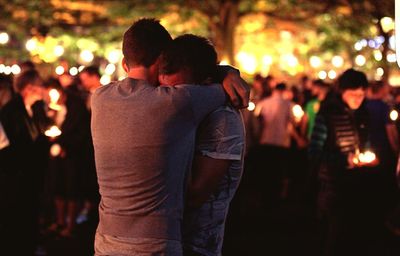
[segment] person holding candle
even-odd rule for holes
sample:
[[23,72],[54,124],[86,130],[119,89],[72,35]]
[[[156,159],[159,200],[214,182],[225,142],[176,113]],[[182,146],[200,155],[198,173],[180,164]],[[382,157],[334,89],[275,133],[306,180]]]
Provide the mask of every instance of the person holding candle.
[[[49,164],[49,173],[51,177],[53,187],[55,211],[56,215],[56,222],[50,226],[50,230],[57,231],[60,236],[65,237],[71,237],[74,231],[76,218],[78,210],[78,200],[82,197],[81,193],[82,187],[82,176],[86,167],[85,157],[89,149],[90,133],[90,123],[89,113],[83,100],[68,90],[64,90],[57,80],[52,79],[47,82],[47,86],[53,97],[53,102],[49,103],[55,105],[51,111],[53,115],[54,124],[60,129],[61,133],[52,138],[51,156]],[[58,98],[56,93],[58,91]]]
[[312,171],[319,180],[318,204],[318,214],[324,227],[324,250],[323,255],[372,255],[378,255],[382,248],[378,243],[382,241],[383,221],[379,215],[378,202],[385,199],[380,198],[376,192],[377,185],[375,181],[378,171],[376,167],[379,161],[369,143],[370,134],[369,113],[363,103],[368,85],[366,74],[352,69],[347,69],[338,79],[339,94],[325,102],[317,115],[309,147]]
[[2,109],[0,113],[0,123],[2,127],[0,130],[2,141],[0,150],[0,239],[2,246],[2,254],[7,255],[32,255],[36,245],[37,225],[37,208],[39,204],[39,194],[44,167],[43,160],[47,156],[45,148],[43,144],[41,129],[34,110],[32,106],[38,101],[42,99],[44,91],[42,84],[42,80],[39,74],[36,70],[28,70],[17,76],[14,82],[15,91],[17,92],[13,99],[6,104]]

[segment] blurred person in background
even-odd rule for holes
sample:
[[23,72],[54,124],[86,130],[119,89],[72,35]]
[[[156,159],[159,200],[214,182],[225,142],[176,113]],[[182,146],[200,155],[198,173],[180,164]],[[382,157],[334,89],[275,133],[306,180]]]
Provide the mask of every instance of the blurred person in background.
[[0,122],[1,124],[0,135],[2,142],[0,142],[0,190],[1,200],[0,207],[0,238],[2,242],[2,253],[5,255],[33,255],[36,244],[37,230],[37,208],[39,204],[39,194],[41,187],[43,177],[44,167],[43,159],[48,157],[47,152],[41,144],[43,141],[40,139],[43,135],[36,119],[32,107],[35,103],[43,98],[44,89],[42,84],[42,80],[37,71],[32,69],[24,72],[17,76],[14,82],[14,87],[17,94],[2,109],[0,113]]
[[62,87],[57,80],[52,79],[46,82],[48,90],[54,89],[58,91],[61,97],[57,100],[58,109],[53,110],[53,118],[54,124],[63,132],[57,137],[52,139],[51,156],[49,163],[49,171],[52,188],[55,198],[54,200],[56,219],[55,223],[50,226],[49,230],[56,232],[63,237],[71,237],[74,232],[78,210],[78,203],[82,196],[82,191],[84,186],[83,175],[87,170],[87,154],[89,153],[90,131],[90,120],[89,113],[82,99],[76,95]]
[[12,80],[11,76],[3,75],[5,74],[0,74],[0,110],[1,110],[3,106],[11,100],[14,94],[14,93],[12,85]]
[[288,163],[287,159],[292,138],[299,138],[300,136],[294,128],[294,118],[292,110],[293,105],[290,100],[284,98],[287,89],[285,83],[279,83],[273,90],[271,96],[260,101],[257,105],[255,111],[255,115],[259,118],[261,127],[260,130],[259,145],[253,161],[256,163],[255,172],[258,181],[262,183],[258,186],[264,190],[261,192],[264,202],[264,204],[267,208],[276,206],[287,194],[287,188],[284,178],[287,174],[288,167]]
[[322,80],[313,80],[311,88],[311,92],[314,98],[309,100],[307,104],[305,106],[305,111],[307,118],[307,138],[311,138],[312,131],[314,127],[315,119],[316,116],[321,107],[322,102],[325,100],[328,94],[330,89],[330,85]]
[[371,134],[369,113],[364,103],[368,83],[365,73],[348,68],[338,79],[339,94],[331,99],[323,105],[317,115],[309,147],[311,170],[315,171],[319,181],[318,203],[318,213],[321,221],[323,244],[322,255],[383,255],[385,247],[383,243],[384,231],[383,219],[381,215],[380,202],[384,199],[379,192],[380,185],[376,178],[379,176],[378,159],[372,156],[367,160],[360,154],[372,149],[370,141]]
[[[93,144],[91,140],[89,142],[89,151],[86,155],[87,169],[84,173],[83,179],[85,185],[84,189],[84,193],[85,201],[84,206],[78,217],[78,223],[84,222],[91,218],[94,222],[98,217],[97,208],[100,198],[98,191],[98,187],[95,164]],[[83,69],[79,74],[80,87],[79,85],[78,88],[83,88],[83,93],[81,90],[81,96],[85,102],[87,108],[91,115],[91,97],[94,92],[97,88],[101,87],[100,78],[100,74],[98,66],[88,66]]]

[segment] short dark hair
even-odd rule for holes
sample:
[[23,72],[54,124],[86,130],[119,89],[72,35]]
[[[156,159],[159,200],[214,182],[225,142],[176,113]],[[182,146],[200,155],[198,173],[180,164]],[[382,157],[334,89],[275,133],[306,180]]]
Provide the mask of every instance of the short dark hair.
[[281,91],[285,91],[287,89],[287,85],[284,83],[278,83],[275,88],[275,90]]
[[217,54],[215,49],[211,42],[206,38],[190,34],[186,34],[176,38],[162,54],[160,66],[160,74],[174,74],[181,70],[186,69],[190,72],[191,77],[194,83],[200,84],[205,82],[205,80],[215,75],[217,64]]
[[138,65],[148,67],[155,63],[162,52],[172,40],[171,36],[166,29],[162,26],[158,20],[146,18],[144,18],[135,22],[124,34],[123,39],[122,50],[127,66]]
[[0,90],[4,89],[12,91],[13,90],[12,86],[13,82],[12,84],[12,79],[10,75],[0,74]]
[[312,85],[320,88],[325,89],[329,88],[329,84],[324,81],[320,79],[316,79],[318,80],[313,80],[312,84],[314,84]]
[[368,81],[366,75],[362,72],[351,68],[342,73],[338,79],[338,84],[339,90],[343,91],[349,89],[360,89],[358,88],[366,89],[368,86]]
[[24,72],[23,72],[16,77],[15,76],[14,84],[14,88],[16,92],[20,92],[29,84],[35,84],[35,85],[40,83],[41,85],[42,80],[38,72],[34,69],[31,69]]
[[373,83],[371,83],[370,88],[370,89],[373,94],[377,94],[381,89],[385,87],[385,83],[382,81],[377,81]]
[[92,65],[92,66],[85,67],[80,73],[86,73],[92,76],[94,75],[100,78],[101,76],[99,71],[99,67],[97,66]]

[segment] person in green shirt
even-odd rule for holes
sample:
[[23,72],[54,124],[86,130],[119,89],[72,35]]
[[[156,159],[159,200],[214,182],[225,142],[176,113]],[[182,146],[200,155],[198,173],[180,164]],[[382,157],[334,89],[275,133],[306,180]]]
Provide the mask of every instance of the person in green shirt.
[[314,97],[314,98],[307,103],[305,107],[305,111],[307,115],[308,120],[307,131],[307,137],[310,138],[314,127],[316,115],[318,112],[320,108],[322,101],[324,101],[329,91],[329,84],[325,82],[322,80],[314,80],[312,84],[312,93]]

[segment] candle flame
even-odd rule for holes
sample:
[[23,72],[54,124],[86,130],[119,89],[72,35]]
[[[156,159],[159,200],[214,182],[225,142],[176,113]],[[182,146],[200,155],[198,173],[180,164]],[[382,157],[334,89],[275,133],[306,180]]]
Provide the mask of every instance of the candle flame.
[[299,122],[302,118],[304,116],[304,112],[301,106],[297,104],[293,106],[292,110],[293,116],[294,116],[296,121]]
[[58,127],[54,125],[55,126],[51,126],[50,129],[49,129],[45,131],[45,135],[48,137],[54,138],[60,136],[62,133],[60,129]]

